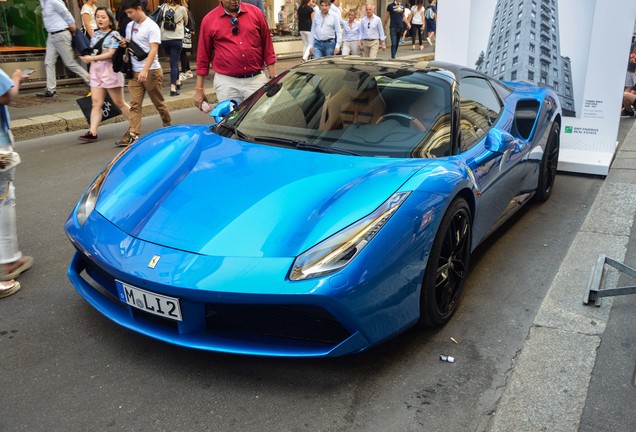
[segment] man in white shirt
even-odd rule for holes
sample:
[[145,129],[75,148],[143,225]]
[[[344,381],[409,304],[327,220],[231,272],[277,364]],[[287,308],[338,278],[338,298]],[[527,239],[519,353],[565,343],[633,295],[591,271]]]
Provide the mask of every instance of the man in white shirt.
[[312,24],[312,39],[313,43],[311,51],[315,59],[326,56],[331,56],[339,54],[341,42],[341,35],[340,18],[334,13],[330,12],[330,0],[320,0],[320,13],[314,16],[314,20]]
[[386,50],[386,37],[382,21],[378,16],[374,14],[374,5],[366,4],[366,15],[360,20],[360,37],[359,46],[362,51],[362,56],[374,59],[377,57],[378,49],[381,43],[382,50]]
[[126,27],[126,40],[121,42],[120,46],[127,46],[126,42],[132,41],[141,47],[144,52],[148,53],[146,58],[138,59],[132,56],[133,78],[128,80],[128,88],[130,96],[130,111],[129,120],[130,126],[124,137],[116,142],[116,146],[127,146],[133,143],[138,139],[141,132],[142,104],[146,91],[157,110],[162,120],[164,126],[171,126],[171,117],[161,90],[163,77],[163,72],[157,54],[161,39],[161,31],[157,24],[144,13],[140,0],[122,0],[122,6],[127,16],[132,20]]
[[87,86],[89,85],[88,77],[88,73],[75,59],[72,44],[72,40],[73,36],[77,30],[74,19],[63,0],[40,0],[43,22],[48,34],[46,45],[45,66],[47,81],[47,87],[45,91],[36,95],[40,97],[56,97],[56,64],[59,56],[67,68],[83,79]]

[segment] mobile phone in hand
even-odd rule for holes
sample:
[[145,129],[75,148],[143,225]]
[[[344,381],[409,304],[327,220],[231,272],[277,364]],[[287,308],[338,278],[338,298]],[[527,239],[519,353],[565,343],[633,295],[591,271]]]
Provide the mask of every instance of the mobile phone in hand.
[[35,69],[31,68],[24,68],[26,69],[21,69],[21,74],[25,76],[27,76],[35,72]]
[[210,113],[212,110],[212,108],[207,101],[203,101],[201,107],[201,111],[206,114]]

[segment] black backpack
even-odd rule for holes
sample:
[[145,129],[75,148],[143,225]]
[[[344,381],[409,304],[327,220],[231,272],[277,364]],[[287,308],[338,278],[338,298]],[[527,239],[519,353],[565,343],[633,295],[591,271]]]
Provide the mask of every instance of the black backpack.
[[173,9],[168,7],[164,14],[163,19],[163,28],[166,30],[171,31],[176,31],[175,10]]

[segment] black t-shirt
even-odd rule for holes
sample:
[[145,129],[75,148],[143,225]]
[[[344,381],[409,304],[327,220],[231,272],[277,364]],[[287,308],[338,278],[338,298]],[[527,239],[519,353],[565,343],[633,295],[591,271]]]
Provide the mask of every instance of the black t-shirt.
[[301,6],[298,10],[299,31],[311,31],[312,24],[311,15],[314,11],[312,7],[305,5],[306,6]]
[[395,28],[402,28],[403,24],[404,5],[402,3],[398,4],[392,3],[387,6],[387,11],[389,12],[390,20],[390,27]]

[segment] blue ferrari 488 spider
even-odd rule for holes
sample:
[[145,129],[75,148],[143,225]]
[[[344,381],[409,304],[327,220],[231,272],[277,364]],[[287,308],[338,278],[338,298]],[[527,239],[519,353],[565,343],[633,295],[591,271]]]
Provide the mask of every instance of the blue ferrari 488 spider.
[[530,198],[544,202],[551,194],[557,170],[561,116],[560,102],[553,90],[512,82],[501,83],[465,67],[437,62],[370,61],[358,58],[326,58],[302,64],[276,77],[213,126],[176,126],[155,131],[120,153],[93,180],[68,219],[65,230],[77,250],[68,269],[74,287],[97,310],[123,327],[173,344],[218,352],[278,356],[335,356],[362,351],[419,323],[441,327],[457,310],[473,249]]

